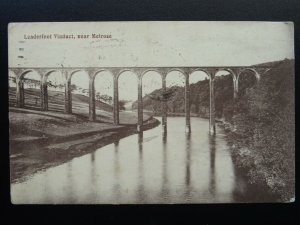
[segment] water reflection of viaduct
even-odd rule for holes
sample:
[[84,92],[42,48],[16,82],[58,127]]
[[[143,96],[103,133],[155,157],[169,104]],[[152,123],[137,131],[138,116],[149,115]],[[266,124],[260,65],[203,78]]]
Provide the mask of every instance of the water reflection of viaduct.
[[[16,77],[16,82],[17,86],[16,91],[16,106],[21,108],[24,107],[24,77],[27,73],[34,72],[38,73],[40,76],[41,104],[42,110],[48,111],[48,91],[47,80],[49,75],[54,72],[60,72],[63,74],[65,81],[65,113],[72,113],[71,79],[73,74],[80,71],[87,73],[89,77],[89,120],[93,122],[96,118],[95,93],[94,81],[97,74],[105,71],[110,73],[113,78],[113,112],[114,124],[119,124],[119,110],[118,77],[124,72],[128,71],[132,72],[137,76],[138,84],[138,120],[137,127],[139,131],[142,130],[143,120],[142,80],[143,75],[150,71],[158,72],[162,79],[162,90],[166,92],[166,78],[169,73],[173,71],[177,71],[183,74],[185,78],[185,105],[186,131],[190,133],[190,105],[189,78],[192,73],[198,71],[204,72],[207,76],[210,82],[210,116],[209,120],[210,124],[210,132],[215,133],[215,119],[214,110],[215,106],[214,95],[214,79],[218,71],[227,71],[232,75],[233,81],[233,98],[235,99],[239,90],[238,85],[240,76],[243,72],[248,71],[252,72],[255,76],[257,81],[259,81],[261,74],[267,71],[269,68],[261,67],[121,67],[75,67],[69,67],[67,68],[9,68],[9,72],[13,72]],[[162,124],[165,132],[166,131],[167,121],[167,106],[165,101],[162,101],[162,107],[163,111],[162,116]]]

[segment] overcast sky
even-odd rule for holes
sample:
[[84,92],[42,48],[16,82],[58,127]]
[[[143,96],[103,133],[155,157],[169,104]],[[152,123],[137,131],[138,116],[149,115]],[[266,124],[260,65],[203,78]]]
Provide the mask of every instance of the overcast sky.
[[[254,22],[88,22],[84,23],[17,23],[9,25],[9,67],[95,67],[158,66],[244,66],[289,58],[294,58],[294,36],[292,23]],[[78,34],[90,35],[94,34],[109,34],[113,37],[106,39],[77,39]],[[52,39],[24,39],[24,36],[29,36],[35,34],[52,35]],[[76,39],[54,39],[54,34],[73,34]],[[128,83],[125,89],[130,90],[135,79],[127,79],[125,83]],[[137,95],[132,89],[129,94],[124,91],[129,99]],[[159,80],[151,83],[158,87],[162,84]],[[176,76],[172,76],[173,82],[181,82]]]

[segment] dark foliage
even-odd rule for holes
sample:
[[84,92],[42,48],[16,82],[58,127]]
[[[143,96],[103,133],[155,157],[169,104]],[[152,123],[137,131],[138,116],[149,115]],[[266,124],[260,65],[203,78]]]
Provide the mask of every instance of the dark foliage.
[[251,182],[265,182],[275,194],[279,194],[284,201],[289,201],[294,197],[295,165],[294,157],[295,145],[294,94],[294,60],[284,60],[262,76],[259,84],[250,89],[246,89],[244,94],[240,96],[237,105],[237,112],[234,120],[236,131],[230,133],[231,139],[237,145],[234,152],[239,160],[240,166],[249,167],[249,177]]

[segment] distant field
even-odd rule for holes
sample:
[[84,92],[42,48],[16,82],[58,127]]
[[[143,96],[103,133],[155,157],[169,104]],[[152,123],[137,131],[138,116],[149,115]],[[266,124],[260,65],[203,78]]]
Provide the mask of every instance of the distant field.
[[[65,94],[64,92],[56,91],[52,91],[48,90],[48,104],[49,110],[58,111],[64,111],[64,102]],[[26,107],[35,108],[40,108],[41,104],[40,97],[40,91],[39,89],[27,88],[29,89],[25,89],[25,105]],[[72,93],[72,106],[75,111],[77,110],[75,109],[88,105],[89,99],[87,96]],[[9,102],[11,106],[15,106],[16,102],[16,88],[10,86],[9,91]],[[96,108],[101,109],[105,111],[112,112],[113,108],[109,105],[105,103],[98,101],[96,101]]]
[[[89,112],[89,97],[83,95],[77,94],[72,93],[72,114],[80,116],[84,118],[88,118]],[[54,112],[64,112],[64,106],[65,93],[58,91],[52,91],[48,90],[48,110]],[[41,109],[40,89],[27,88],[25,91],[25,108],[38,110]],[[105,103],[96,100],[96,121],[109,122],[109,123],[113,122],[113,117],[112,115],[113,107]],[[120,123],[125,124],[132,124],[137,123],[137,113],[132,112],[120,111]],[[9,105],[13,107],[16,105],[16,88],[10,86],[9,91]],[[149,118],[149,113],[144,114],[144,120]]]

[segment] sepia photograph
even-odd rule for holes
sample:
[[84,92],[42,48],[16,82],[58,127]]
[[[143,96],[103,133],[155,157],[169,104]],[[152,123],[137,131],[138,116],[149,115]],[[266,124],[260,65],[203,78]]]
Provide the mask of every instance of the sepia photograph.
[[125,22],[17,22],[8,24],[8,68],[10,195],[12,204],[195,204],[228,203],[289,203],[295,201],[295,85],[294,22],[172,21],[151,21]]

